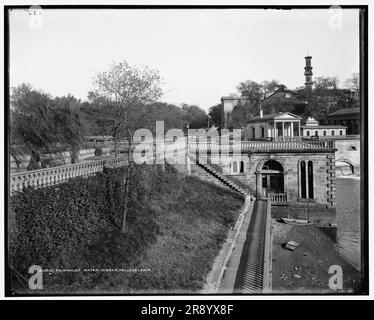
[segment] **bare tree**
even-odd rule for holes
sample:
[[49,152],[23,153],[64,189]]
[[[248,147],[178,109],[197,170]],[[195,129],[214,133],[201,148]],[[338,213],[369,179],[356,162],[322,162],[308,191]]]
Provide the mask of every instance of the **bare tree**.
[[360,88],[359,77],[358,73],[353,73],[351,78],[346,79],[346,81],[344,83],[345,86],[353,91],[358,92]]
[[124,209],[122,217],[122,225],[121,230],[125,233],[126,225],[127,205],[131,172],[131,168],[133,164],[132,155],[131,157],[133,136],[135,131],[139,126],[140,121],[143,119],[147,112],[147,105],[156,101],[161,97],[162,91],[160,87],[161,79],[158,71],[147,67],[141,68],[130,65],[126,60],[116,63],[112,63],[108,71],[101,72],[96,75],[94,82],[97,88],[96,92],[112,102],[113,130],[112,129],[114,141],[115,156],[117,156],[117,149],[118,143],[121,139],[126,141],[127,152],[127,167],[124,179],[124,187],[125,191],[124,198]]

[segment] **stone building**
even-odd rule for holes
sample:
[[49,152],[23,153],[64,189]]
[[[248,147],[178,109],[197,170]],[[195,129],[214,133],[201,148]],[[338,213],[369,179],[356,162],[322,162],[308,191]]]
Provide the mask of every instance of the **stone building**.
[[309,202],[315,204],[319,204],[328,207],[335,207],[335,150],[334,143],[330,141],[321,141],[300,140],[296,141],[243,141],[238,145],[229,147],[230,152],[223,153],[223,147],[219,148],[210,147],[208,143],[189,147],[191,153],[198,159],[199,165],[218,166],[222,168],[221,175],[233,176],[247,186],[249,193],[265,199],[268,195],[281,195],[284,202],[288,204]]
[[347,128],[347,134],[350,135],[356,135],[360,134],[360,109],[361,108],[357,107],[355,108],[351,108],[341,109],[332,113],[328,114],[326,117],[327,122],[331,124],[338,125],[346,126]]
[[302,132],[302,136],[307,138],[308,137],[326,137],[331,138],[337,136],[341,137],[345,137],[347,128],[346,126],[340,125],[329,124],[325,125],[320,125],[318,121],[311,117],[310,117],[306,120],[305,125],[301,125]]
[[239,105],[245,105],[245,104],[250,102],[252,100],[247,96],[239,96],[241,97],[235,96],[225,96],[221,98],[221,102],[223,106],[222,127],[223,128],[227,128],[229,123],[231,119],[232,113],[235,107]]
[[288,138],[299,137],[301,136],[300,127],[300,122],[302,118],[296,115],[289,112],[278,112],[280,113],[269,114],[250,120],[247,125],[245,129],[245,134],[248,140],[268,140],[282,138]]

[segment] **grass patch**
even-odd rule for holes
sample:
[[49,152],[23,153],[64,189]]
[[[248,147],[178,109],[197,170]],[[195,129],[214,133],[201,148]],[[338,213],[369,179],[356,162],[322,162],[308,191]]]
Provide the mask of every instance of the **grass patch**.
[[[10,225],[10,261],[13,269],[18,271],[12,273],[12,289],[17,293],[102,293],[107,292],[130,293],[159,292],[194,292],[204,287],[205,279],[237,214],[243,203],[243,198],[239,195],[221,187],[202,181],[195,177],[183,176],[169,166],[165,172],[158,166],[135,166],[131,187],[131,194],[127,219],[127,233],[121,234],[120,229],[122,207],[121,190],[121,181],[124,169],[115,169],[106,175],[101,174],[85,179],[74,179],[57,187],[35,190],[30,189],[11,198]],[[43,273],[43,290],[32,292],[16,273],[28,279],[28,268],[33,264],[39,265],[44,269],[80,269],[80,272],[61,272]]]

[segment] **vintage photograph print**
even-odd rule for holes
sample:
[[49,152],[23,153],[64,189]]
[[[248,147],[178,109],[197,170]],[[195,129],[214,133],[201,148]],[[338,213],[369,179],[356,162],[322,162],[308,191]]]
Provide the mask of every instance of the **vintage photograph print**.
[[153,6],[6,6],[4,12],[5,30],[5,179],[6,291],[8,296],[99,295],[366,295],[368,286],[367,183],[367,6],[276,7],[252,6],[203,7]]

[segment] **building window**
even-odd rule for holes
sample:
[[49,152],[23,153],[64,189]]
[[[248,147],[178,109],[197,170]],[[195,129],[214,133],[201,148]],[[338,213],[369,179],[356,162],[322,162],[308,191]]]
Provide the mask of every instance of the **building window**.
[[301,161],[299,171],[300,169],[300,198],[307,199],[314,199],[314,191],[313,172],[313,162],[308,160],[307,164],[305,161]]
[[306,199],[306,174],[305,161],[301,161],[300,164],[300,175],[301,193],[300,197]]
[[310,161],[308,163],[308,183],[309,199],[314,199],[314,192],[313,175],[313,163],[314,162]]
[[236,160],[235,162],[234,160],[232,164],[233,172],[236,173],[238,171],[237,164]]
[[318,136],[318,131],[315,131],[315,136]]
[[331,132],[332,137],[333,136],[335,135],[335,131],[333,129]]
[[341,129],[340,131],[340,135],[343,135],[343,131]]
[[351,145],[348,149],[348,151],[357,151],[357,150],[356,146]]
[[265,129],[263,126],[261,129],[261,134],[264,139],[265,136]]
[[253,127],[252,130],[252,138],[255,139],[255,127]]
[[244,173],[244,162],[242,161],[240,161],[240,172],[243,173]]
[[267,176],[266,175],[262,175],[262,188],[265,189],[267,188]]
[[324,129],[323,134],[325,137],[327,133],[326,134],[326,130],[325,131]]
[[310,136],[310,131],[306,131],[307,136]]

